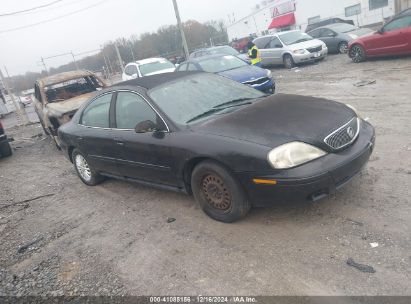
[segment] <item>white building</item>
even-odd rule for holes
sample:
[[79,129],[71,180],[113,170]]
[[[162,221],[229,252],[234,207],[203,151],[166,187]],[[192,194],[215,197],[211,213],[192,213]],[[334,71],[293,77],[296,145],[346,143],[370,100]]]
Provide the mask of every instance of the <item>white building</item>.
[[384,20],[388,19],[400,11],[411,6],[411,0],[264,0],[262,8],[256,10],[248,16],[234,22],[227,26],[227,29],[230,40],[239,39],[252,35],[257,36],[268,34],[270,32],[298,29],[305,30],[308,24],[317,22],[324,19],[333,18],[339,18],[347,20],[352,20],[357,25],[361,27],[368,26],[376,26],[382,24]]

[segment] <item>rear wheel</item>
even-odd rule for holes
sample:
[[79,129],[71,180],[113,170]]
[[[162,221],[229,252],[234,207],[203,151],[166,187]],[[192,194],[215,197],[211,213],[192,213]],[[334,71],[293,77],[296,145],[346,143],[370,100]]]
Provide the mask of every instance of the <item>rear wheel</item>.
[[366,56],[365,51],[363,47],[359,45],[355,45],[351,48],[350,53],[350,57],[352,58],[353,62],[358,63],[362,62],[366,60]]
[[105,179],[101,175],[96,172],[89,164],[86,158],[85,157],[79,150],[75,149],[72,154],[73,163],[77,173],[80,178],[83,182],[84,183],[89,186],[94,186],[99,184]]
[[3,157],[8,157],[12,155],[12,149],[9,143],[7,142],[6,142],[0,145],[0,155]]
[[348,43],[344,41],[342,42],[340,42],[338,46],[338,50],[340,54],[346,54],[348,51]]
[[244,217],[249,211],[251,206],[242,188],[235,178],[222,166],[212,161],[205,161],[196,166],[192,174],[191,183],[194,196],[197,201],[205,213],[212,218],[218,221],[229,223],[236,221]]
[[291,69],[295,67],[295,63],[292,56],[288,54],[285,54],[283,60],[284,64],[287,69]]

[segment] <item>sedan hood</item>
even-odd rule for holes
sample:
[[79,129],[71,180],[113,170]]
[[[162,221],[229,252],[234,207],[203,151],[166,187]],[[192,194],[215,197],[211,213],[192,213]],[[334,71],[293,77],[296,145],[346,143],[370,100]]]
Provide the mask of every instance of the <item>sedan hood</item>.
[[290,45],[289,45],[286,47],[292,50],[298,50],[302,49],[313,48],[321,46],[324,46],[324,42],[320,40],[316,39],[311,40],[307,41],[306,41]]
[[241,83],[249,81],[258,79],[259,78],[267,77],[267,71],[261,68],[254,66],[248,65],[243,67],[218,73],[218,75],[220,75],[233,80]]
[[366,28],[362,28],[349,32],[345,33],[348,34],[350,34],[354,35],[358,37],[360,37],[372,34],[373,32],[374,34],[374,31],[370,29]]
[[55,117],[59,117],[63,116],[63,115],[71,112],[76,111],[88,100],[96,93],[92,92],[94,93],[90,93],[82,95],[69,99],[62,101],[52,103],[48,103],[46,106],[46,110],[47,110],[49,116]]
[[203,123],[193,126],[195,132],[211,134],[251,142],[273,148],[282,144],[294,141],[299,141],[308,143],[327,151],[331,151],[329,147],[324,143],[324,139],[331,133],[350,121],[356,114],[344,104],[328,100],[311,97],[292,95],[278,94],[256,102],[249,106],[245,106],[228,114],[215,115],[214,118]]

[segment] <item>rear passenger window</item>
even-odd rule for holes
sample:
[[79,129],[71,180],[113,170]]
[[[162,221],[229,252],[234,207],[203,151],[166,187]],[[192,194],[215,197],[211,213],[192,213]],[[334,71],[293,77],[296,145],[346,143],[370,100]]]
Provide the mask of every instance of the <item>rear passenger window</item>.
[[109,128],[109,114],[111,101],[112,97],[112,93],[109,93],[97,98],[90,104],[87,107],[83,112],[81,120],[82,125],[90,127]]

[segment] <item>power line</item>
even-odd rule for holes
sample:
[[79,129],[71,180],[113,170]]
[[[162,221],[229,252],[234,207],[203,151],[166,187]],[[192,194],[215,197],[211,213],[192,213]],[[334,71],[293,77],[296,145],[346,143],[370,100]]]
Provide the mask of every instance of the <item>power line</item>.
[[26,12],[32,11],[46,7],[53,5],[60,2],[61,2],[66,0],[55,0],[55,1],[39,6],[19,11],[12,12],[8,13],[0,14],[0,17],[10,16],[20,14]]
[[59,9],[62,8],[81,2],[86,2],[83,0],[74,0],[76,1],[62,3],[61,5],[58,5],[50,7],[43,8],[35,11],[30,11],[21,13],[20,15],[30,15],[37,14]]
[[78,10],[56,17],[39,22],[23,26],[9,29],[0,31],[0,34],[10,32],[17,31],[23,29],[29,28],[46,23],[48,23],[57,20],[76,14],[95,7],[104,3],[105,2],[110,1],[108,0],[103,0],[93,5],[88,6]]

